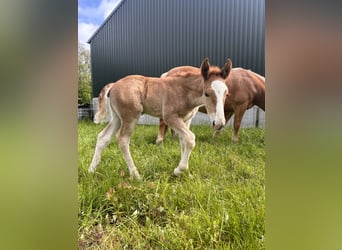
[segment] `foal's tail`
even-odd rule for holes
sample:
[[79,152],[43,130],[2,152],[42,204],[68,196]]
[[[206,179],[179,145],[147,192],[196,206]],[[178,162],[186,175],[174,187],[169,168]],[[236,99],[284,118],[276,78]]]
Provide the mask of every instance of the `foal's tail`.
[[160,77],[161,78],[163,78],[167,76],[168,74],[168,72],[163,73]]
[[105,85],[101,91],[98,98],[98,110],[94,117],[94,123],[99,124],[97,123],[102,123],[109,122],[112,118],[111,112],[109,112],[110,106],[109,108],[110,103],[108,100],[108,93],[112,87],[114,83],[110,83],[106,85]]

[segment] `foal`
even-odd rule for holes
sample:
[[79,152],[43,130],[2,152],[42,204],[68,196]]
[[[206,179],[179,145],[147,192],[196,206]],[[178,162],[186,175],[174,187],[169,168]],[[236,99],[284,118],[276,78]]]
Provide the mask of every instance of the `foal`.
[[231,62],[229,58],[221,70],[217,67],[210,66],[207,58],[202,61],[200,69],[201,73],[197,75],[191,74],[186,74],[172,77],[162,78],[156,78],[137,75],[132,75],[121,79],[115,83],[111,83],[105,86],[101,92],[99,98],[99,109],[94,119],[95,123],[104,122],[108,120],[108,116],[111,115],[108,125],[99,133],[93,158],[89,168],[89,172],[94,172],[101,159],[102,152],[109,143],[114,135],[118,133],[117,140],[124,157],[125,161],[128,166],[130,174],[133,178],[140,179],[140,175],[132,159],[129,147],[130,137],[137,122],[141,114],[144,113],[161,118],[179,135],[181,148],[181,159],[179,165],[174,169],[173,174],[178,176],[188,169],[188,162],[191,152],[195,145],[195,135],[192,133],[184,122],[183,118],[195,108],[201,105],[205,105],[211,120],[213,128],[217,131],[222,129],[225,124],[224,110],[223,105],[225,101],[228,91],[224,81],[229,75],[231,68]]
[[[244,113],[248,109],[255,105],[265,111],[265,78],[262,76],[252,71],[241,68],[233,68],[228,78],[226,78],[225,82],[229,90],[229,97],[226,99],[224,107],[225,119],[227,123],[230,118],[235,113],[233,127],[234,127],[233,138],[232,137],[233,142],[238,142],[238,133]],[[179,66],[181,67],[176,67],[163,74],[162,77],[171,77],[188,73],[195,74],[200,74],[200,69],[192,66]],[[160,121],[158,136],[156,141],[157,145],[162,143],[167,129],[167,125],[161,118]],[[190,126],[191,121],[198,110],[201,112],[206,113],[206,109],[203,107],[198,108],[188,115],[187,125]],[[214,136],[218,135],[221,131],[215,131]]]

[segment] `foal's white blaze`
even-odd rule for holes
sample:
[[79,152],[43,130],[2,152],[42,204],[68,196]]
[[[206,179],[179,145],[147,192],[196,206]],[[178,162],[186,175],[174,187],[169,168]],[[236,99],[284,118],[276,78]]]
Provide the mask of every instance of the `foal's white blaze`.
[[224,103],[226,94],[228,90],[227,86],[226,85],[223,81],[216,80],[212,82],[211,87],[216,95],[217,100],[216,107],[216,114],[210,114],[211,122],[215,121],[215,127],[217,127],[224,126],[226,121],[225,122],[224,107]]

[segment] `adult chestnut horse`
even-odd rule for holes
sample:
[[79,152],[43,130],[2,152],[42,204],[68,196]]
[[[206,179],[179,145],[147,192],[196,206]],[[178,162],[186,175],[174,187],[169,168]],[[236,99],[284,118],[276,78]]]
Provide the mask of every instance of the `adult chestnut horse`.
[[225,123],[224,109],[223,105],[225,101],[228,90],[224,82],[231,70],[231,62],[229,58],[222,69],[210,65],[207,58],[202,61],[200,69],[201,74],[182,74],[178,76],[161,78],[154,78],[137,75],[133,75],[123,78],[115,83],[110,83],[104,87],[99,96],[99,109],[94,119],[95,123],[106,122],[111,114],[109,124],[99,133],[93,158],[89,168],[89,172],[94,172],[101,159],[102,152],[109,143],[114,135],[118,132],[117,140],[129,169],[130,175],[134,178],[141,179],[131,156],[129,147],[130,137],[137,122],[141,114],[144,113],[161,118],[179,135],[181,148],[181,159],[179,164],[174,170],[174,175],[179,177],[188,167],[188,162],[191,152],[195,145],[195,135],[192,133],[184,122],[184,117],[198,106],[205,105],[212,120],[213,127],[216,131],[222,129]]
[[[233,128],[234,126],[233,139],[232,137],[233,142],[238,142],[238,133],[243,116],[246,110],[255,105],[265,111],[265,78],[262,76],[252,71],[241,68],[233,68],[229,76],[225,81],[229,91],[229,95],[225,102],[224,109],[226,123],[230,119],[233,114],[235,114]],[[176,67],[165,73],[160,77],[169,77],[187,74],[200,74],[200,69],[192,66],[179,66],[181,67]],[[164,121],[160,119],[159,131],[156,143],[160,145],[163,141],[167,128],[167,126]],[[190,126],[191,121],[198,109],[198,108],[188,115],[187,125]],[[198,111],[206,113],[205,107],[200,107]],[[220,131],[215,131],[214,136],[218,135]]]

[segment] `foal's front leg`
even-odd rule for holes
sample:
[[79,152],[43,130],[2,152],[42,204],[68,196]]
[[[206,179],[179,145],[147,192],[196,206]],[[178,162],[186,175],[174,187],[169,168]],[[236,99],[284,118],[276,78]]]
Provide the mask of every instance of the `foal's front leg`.
[[176,176],[180,176],[184,171],[188,169],[188,163],[190,155],[192,150],[195,146],[195,136],[189,129],[182,119],[178,118],[179,119],[175,119],[168,121],[168,123],[172,129],[174,129],[179,136],[180,140],[181,148],[181,159],[179,164],[174,170],[173,174]]
[[156,141],[156,144],[159,145],[162,143],[165,136],[165,134],[167,130],[168,126],[164,121],[163,119],[160,119],[158,134]]

